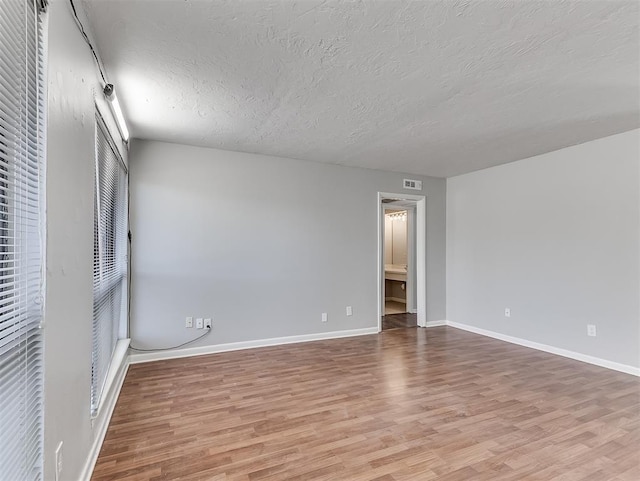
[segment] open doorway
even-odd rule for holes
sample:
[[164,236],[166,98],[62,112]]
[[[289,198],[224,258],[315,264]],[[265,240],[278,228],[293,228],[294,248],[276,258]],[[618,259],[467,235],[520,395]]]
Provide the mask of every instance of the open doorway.
[[394,328],[422,326],[426,325],[426,277],[425,254],[426,201],[424,196],[417,196],[405,194],[393,194],[379,193],[379,261],[379,330]]
[[408,299],[407,292],[410,288],[411,278],[407,276],[408,268],[408,209],[385,206],[384,225],[384,267],[385,271],[384,290],[384,315],[399,314],[410,312],[413,306],[407,304]]
[[410,249],[414,246],[415,242],[410,246],[410,230],[414,233],[415,229],[410,229],[413,225],[415,205],[389,199],[383,199],[384,209],[384,246],[383,255],[384,273],[383,290],[384,308],[382,322],[382,330],[401,328],[412,328],[417,326],[417,316],[414,303],[415,269],[409,266],[409,257],[415,259],[415,255],[409,256]]

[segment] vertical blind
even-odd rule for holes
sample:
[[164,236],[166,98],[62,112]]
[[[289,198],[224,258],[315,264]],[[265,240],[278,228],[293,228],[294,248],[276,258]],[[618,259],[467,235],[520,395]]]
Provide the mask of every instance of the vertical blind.
[[94,210],[93,330],[91,396],[91,406],[92,416],[96,416],[109,368],[117,342],[120,325],[126,320],[127,314],[127,235],[128,231],[127,214],[127,171],[102,119],[98,115],[96,119],[96,154]]
[[41,324],[43,317],[43,304],[44,172],[45,78],[42,21],[39,9],[40,3],[33,0],[0,0],[0,480],[38,480],[42,478],[43,342]]

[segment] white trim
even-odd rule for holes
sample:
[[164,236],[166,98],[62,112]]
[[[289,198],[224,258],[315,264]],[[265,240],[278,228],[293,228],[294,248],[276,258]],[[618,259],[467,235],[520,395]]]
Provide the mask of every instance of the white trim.
[[414,308],[416,305],[415,294],[417,294],[415,283],[416,279],[416,207],[408,207],[406,211],[407,213],[407,269],[405,287],[406,308]]
[[105,404],[107,395],[113,385],[127,355],[130,339],[119,339],[116,344],[105,380],[102,395],[101,395],[96,415],[93,419],[100,417]]
[[426,307],[426,298],[427,294],[426,283],[426,197],[422,196],[422,199],[417,202],[416,211],[416,288],[417,298],[416,302],[417,314],[417,325],[421,327],[426,327],[427,318]]
[[[113,363],[117,359],[114,352],[114,358],[112,364],[119,366],[114,371],[110,385],[106,386],[101,399],[98,415],[91,420],[93,432],[93,442],[79,478],[80,481],[90,481],[96,463],[115,407],[129,367],[129,356],[120,357],[121,363]],[[124,351],[126,354],[130,339],[118,341],[117,350],[126,340],[126,345]],[[111,375],[111,367],[109,372]]]
[[314,341],[374,334],[379,332],[377,327],[371,327],[358,329],[335,331],[302,335],[247,341],[172,350],[168,351],[158,351],[150,353],[134,353],[129,356],[129,362],[132,364],[161,360],[194,356],[248,349],[271,346]]
[[405,193],[378,192],[377,202],[378,206],[378,250],[377,254],[378,272],[378,332],[382,331],[382,317],[384,313],[384,259],[384,216],[385,206],[381,200],[387,198],[415,201],[415,231],[416,235],[415,246],[415,263],[416,267],[415,274],[417,300],[416,298],[417,324],[421,327],[426,327],[426,195],[413,195]]
[[436,320],[432,321],[427,321],[426,323],[426,327],[428,328],[435,327],[446,326],[447,325],[447,321],[445,320]]
[[377,235],[378,239],[377,264],[377,278],[378,322],[378,332],[382,332],[382,317],[385,312],[385,274],[384,270],[385,244],[385,208],[382,203],[382,194],[378,192],[378,216]]
[[568,350],[536,342],[507,335],[465,324],[451,321],[445,321],[446,325],[452,327],[499,340],[549,353],[561,356],[594,365],[640,377],[640,367],[636,367],[611,361],[604,359]]

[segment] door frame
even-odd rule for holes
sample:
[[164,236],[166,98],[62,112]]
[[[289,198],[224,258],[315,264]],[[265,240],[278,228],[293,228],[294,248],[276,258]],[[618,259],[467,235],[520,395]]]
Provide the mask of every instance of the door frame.
[[382,317],[384,313],[384,259],[385,207],[381,200],[385,199],[393,199],[415,201],[415,253],[414,260],[415,264],[417,323],[419,327],[426,327],[426,210],[426,196],[401,193],[378,192],[377,200],[378,216],[378,254],[377,258],[378,274],[378,332],[382,331]]

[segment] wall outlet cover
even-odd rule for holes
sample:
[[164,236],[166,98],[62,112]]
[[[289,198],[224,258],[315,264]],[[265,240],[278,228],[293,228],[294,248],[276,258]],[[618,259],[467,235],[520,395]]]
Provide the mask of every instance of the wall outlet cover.
[[327,313],[322,313],[321,318],[322,322],[326,322],[328,321],[328,317]]
[[505,308],[505,309],[504,313],[505,317],[509,318],[511,316],[511,312],[510,308]]
[[209,329],[212,327],[212,319],[210,318],[205,318],[204,321],[204,328]]
[[595,337],[597,336],[596,325],[590,324],[588,325],[587,326],[587,335],[591,337]]
[[353,311],[352,306],[347,306],[346,309],[346,314],[347,316],[351,316],[353,315]]
[[196,321],[196,328],[201,329],[205,326],[204,325],[203,318],[197,318]]
[[189,317],[191,316],[187,317],[186,316],[185,323],[185,327],[188,328],[193,328],[193,317]]

